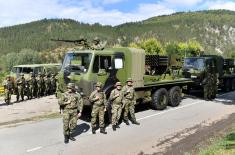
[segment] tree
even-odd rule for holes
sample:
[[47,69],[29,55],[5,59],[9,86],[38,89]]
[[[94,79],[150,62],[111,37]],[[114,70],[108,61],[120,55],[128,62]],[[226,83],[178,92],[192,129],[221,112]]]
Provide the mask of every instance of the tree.
[[182,53],[184,53],[185,56],[196,56],[200,55],[203,50],[203,49],[199,42],[198,42],[194,40],[193,41],[191,40],[185,43],[183,42],[181,42],[178,44],[180,53],[184,54]]
[[231,58],[235,59],[235,52],[234,50],[231,54]]
[[174,42],[168,42],[165,47],[165,50],[168,56],[173,55],[177,55],[181,57],[185,54],[184,53],[183,51],[185,51],[181,49],[182,47],[182,45],[180,49],[180,45],[178,43]]
[[191,55],[196,56],[200,55],[203,48],[202,47],[199,42],[198,42],[194,40],[190,40],[188,43],[188,51]]
[[165,54],[165,51],[164,51],[162,46],[161,43],[154,38],[149,38],[151,39],[148,39],[144,41],[143,40],[140,44],[140,47],[145,50],[146,54],[157,54],[161,55]]
[[29,64],[34,64],[41,63],[43,62],[38,52],[34,51],[31,49],[24,49],[22,50],[18,53],[8,53],[8,54],[1,57],[2,63],[5,70],[10,71],[12,67],[16,65]]
[[142,42],[136,43],[131,43],[130,42],[129,47],[141,48],[145,50],[146,54],[157,54],[161,55],[165,54],[165,52],[160,42],[154,38],[150,38],[150,39],[140,41]]

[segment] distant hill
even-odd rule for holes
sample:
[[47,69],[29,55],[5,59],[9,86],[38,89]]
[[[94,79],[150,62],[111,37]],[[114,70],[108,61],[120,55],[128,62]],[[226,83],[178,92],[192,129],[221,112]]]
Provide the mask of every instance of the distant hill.
[[144,38],[154,37],[158,39],[163,45],[169,41],[184,42],[190,40],[196,40],[202,44],[206,52],[227,55],[232,51],[235,51],[235,12],[223,10],[213,10],[215,11],[183,12],[177,13],[170,15],[155,17],[139,22],[128,23],[113,27],[109,26],[103,26],[99,24],[85,24],[69,19],[46,19],[25,24],[2,28],[0,28],[0,55],[11,52],[17,52],[25,48],[30,48],[37,51],[46,51],[54,49],[64,45],[66,44],[49,41],[53,38],[56,39],[58,38],[63,39],[77,39],[83,37],[91,39],[97,36],[103,40],[108,40],[108,46],[119,45],[126,46],[131,42],[140,40]]

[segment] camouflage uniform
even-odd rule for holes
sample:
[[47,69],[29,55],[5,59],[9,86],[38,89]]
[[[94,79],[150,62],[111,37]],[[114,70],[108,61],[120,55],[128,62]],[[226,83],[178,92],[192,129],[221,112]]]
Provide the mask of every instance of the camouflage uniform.
[[[124,97],[123,101],[124,107],[124,122],[128,125],[129,125],[128,118],[128,114],[130,113],[132,123],[135,124],[139,125],[140,124],[136,121],[135,112],[135,108],[136,100],[134,87],[131,85],[126,85],[122,88],[122,92]],[[130,82],[132,83],[132,79],[130,78],[128,78],[127,83]]]
[[116,129],[117,126],[118,128],[118,123],[121,116],[122,110],[122,105],[123,95],[121,89],[121,83],[119,82],[117,82],[115,86],[120,86],[120,89],[117,88],[111,91],[110,98],[109,98],[112,103],[112,125],[114,132]]
[[22,72],[20,75],[21,77],[16,80],[17,88],[17,98],[16,96],[17,100],[18,102],[19,100],[20,96],[23,102],[24,98],[24,91],[26,82],[25,81],[24,75]]
[[96,50],[103,50],[104,48],[101,44],[100,39],[97,37],[96,36],[94,40],[93,38],[93,42],[91,48],[91,49]]
[[45,83],[43,77],[41,73],[38,73],[37,85],[38,91],[37,89],[38,93],[37,91],[37,97],[42,97],[44,94],[44,87]]
[[207,99],[211,100],[211,99],[215,98],[215,96],[217,92],[217,79],[216,74],[210,73],[212,72],[208,70],[208,71],[205,72],[205,77],[203,81],[202,82],[203,87],[204,99],[206,99],[207,101]]
[[36,99],[37,95],[37,81],[34,74],[32,74],[30,79],[29,80],[29,84],[30,94],[30,98],[31,98],[35,97]]
[[10,76],[7,76],[7,78],[3,83],[5,95],[4,94],[4,99],[7,105],[8,104],[9,105],[11,100],[11,96],[13,92],[13,83],[10,79]]
[[51,80],[51,92],[53,95],[56,91],[57,87],[57,81],[54,75],[53,73],[50,80]]
[[[99,117],[99,122],[100,132],[106,134],[104,127],[105,127],[104,120],[105,111],[107,106],[107,102],[105,93],[101,90],[102,84],[103,83],[98,82],[96,85],[96,89],[95,91],[92,92],[89,98],[89,99],[93,105],[92,109],[91,118],[92,116],[91,121],[92,133],[95,134],[95,130],[96,126],[97,116]],[[97,90],[99,87],[101,89],[99,90]]]
[[75,92],[75,88],[73,83],[69,83],[68,86],[69,89],[73,89],[72,93],[68,91],[62,94],[62,96],[60,99],[59,103],[63,108],[63,130],[65,138],[65,143],[67,143],[69,139],[74,141],[75,140],[72,134],[73,134],[77,124],[78,114],[79,112],[81,115],[83,108],[83,102],[82,98],[80,94]]
[[45,84],[45,93],[44,91],[45,95],[50,95],[51,93],[51,80],[49,76],[49,74],[44,78]]

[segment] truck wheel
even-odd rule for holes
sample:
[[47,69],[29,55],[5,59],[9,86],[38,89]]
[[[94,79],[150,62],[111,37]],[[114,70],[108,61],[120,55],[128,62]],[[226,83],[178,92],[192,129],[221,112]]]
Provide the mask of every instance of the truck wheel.
[[181,88],[178,86],[174,86],[176,87],[172,87],[169,92],[169,105],[175,107],[179,105],[182,99],[182,97]]
[[164,88],[160,88],[159,90],[155,91],[153,95],[152,96],[152,104],[151,102],[153,109],[158,110],[162,110],[166,108],[168,103],[168,93],[166,89]]

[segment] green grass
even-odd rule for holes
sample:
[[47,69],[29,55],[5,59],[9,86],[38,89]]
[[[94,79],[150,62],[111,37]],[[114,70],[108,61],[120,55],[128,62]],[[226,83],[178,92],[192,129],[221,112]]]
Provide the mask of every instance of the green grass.
[[200,150],[198,154],[196,155],[235,155],[235,128],[232,132],[225,137],[218,140],[213,143],[212,145],[205,149]]

